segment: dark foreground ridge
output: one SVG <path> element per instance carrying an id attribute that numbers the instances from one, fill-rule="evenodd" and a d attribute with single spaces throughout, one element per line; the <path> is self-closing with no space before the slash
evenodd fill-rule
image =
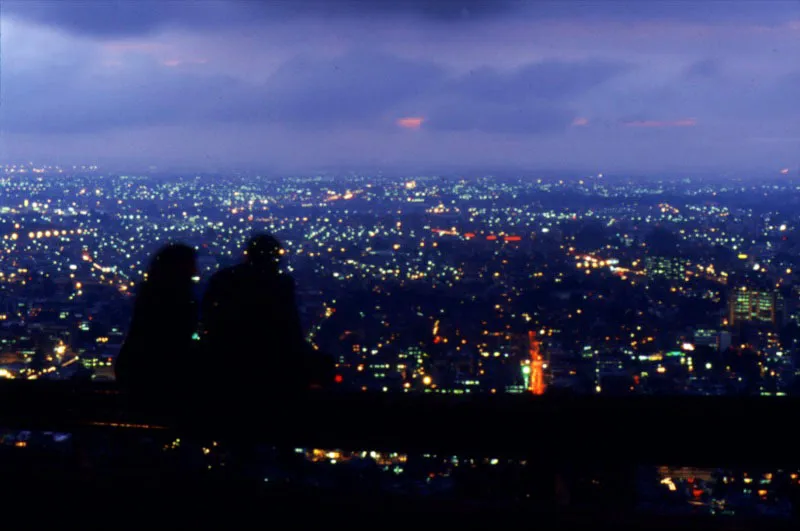
<path id="1" fill-rule="evenodd" d="M 0 401 L 14 406 L 0 410 L 0 423 L 11 428 L 71 431 L 112 429 L 164 429 L 182 433 L 212 435 L 218 439 L 242 439 L 320 447 L 363 447 L 404 451 L 493 452 L 521 456 L 544 453 L 554 459 L 595 460 L 599 458 L 642 463 L 677 461 L 698 466 L 741 465 L 780 465 L 798 460 L 798 446 L 792 420 L 800 413 L 800 397 L 672 397 L 536 396 L 524 395 L 496 396 L 392 395 L 384 393 L 338 393 L 334 391 L 311 391 L 289 402 L 257 403 L 227 402 L 219 396 L 177 411 L 164 411 L 158 403 L 132 401 L 111 384 L 79 384 L 58 381 L 48 382 L 4 381 L 0 383 Z"/>
<path id="2" fill-rule="evenodd" d="M 333 490 L 288 482 L 268 483 L 262 479 L 187 470 L 161 458 L 143 459 L 125 451 L 126 440 L 134 437 L 201 439 L 211 437 L 223 444 L 240 445 L 255 442 L 282 447 L 357 448 L 407 452 L 431 452 L 512 456 L 539 461 L 543 471 L 584 464 L 629 470 L 630 465 L 670 463 L 699 466 L 789 466 L 797 463 L 797 449 L 791 423 L 799 406 L 796 398 L 675 397 L 655 398 L 491 396 L 451 397 L 433 395 L 345 394 L 312 391 L 288 405 L 280 403 L 243 404 L 216 399 L 183 411 L 165 411 L 156 405 L 129 399 L 112 384 L 1 381 L 0 400 L 8 406 L 0 410 L 0 424 L 8 428 L 73 433 L 77 442 L 103 436 L 116 456 L 87 465 L 79 460 L 49 461 L 49 457 L 4 446 L 0 460 L 4 464 L 3 500 L 23 506 L 37 499 L 31 492 L 59 493 L 47 499 L 49 506 L 60 510 L 38 516 L 60 522 L 83 521 L 85 504 L 92 506 L 92 518 L 122 527 L 156 523 L 194 526 L 258 522 L 291 522 L 291 527 L 345 523 L 351 528 L 390 524 L 402 526 L 437 525 L 491 527 L 535 521 L 542 527 L 596 527 L 614 522 L 614 528 L 681 529 L 714 529 L 783 528 L 788 522 L 682 516 L 653 517 L 615 506 L 589 512 L 575 509 L 561 510 L 548 501 L 524 508 L 500 503 L 485 504 L 467 499 L 429 499 L 382 492 L 366 493 L 343 486 Z"/>

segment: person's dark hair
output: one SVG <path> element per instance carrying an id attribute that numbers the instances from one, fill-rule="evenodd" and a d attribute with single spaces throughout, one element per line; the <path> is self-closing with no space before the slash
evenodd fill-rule
<path id="1" fill-rule="evenodd" d="M 151 262 L 148 270 L 147 279 L 148 283 L 161 285 L 180 284 L 191 282 L 192 277 L 196 274 L 196 253 L 194 249 L 187 245 L 174 243 L 176 244 L 169 244 L 159 250 L 154 256 Z"/>
<path id="2" fill-rule="evenodd" d="M 282 252 L 282 247 L 279 241 L 273 236 L 269 234 L 259 234 L 252 237 L 247 244 L 246 253 L 246 262 L 259 268 L 277 270 Z"/>

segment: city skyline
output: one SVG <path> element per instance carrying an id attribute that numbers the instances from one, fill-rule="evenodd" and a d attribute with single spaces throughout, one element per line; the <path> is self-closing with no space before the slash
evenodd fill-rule
<path id="1" fill-rule="evenodd" d="M 197 293 L 207 292 L 212 276 L 241 260 L 246 241 L 254 234 L 269 232 L 281 241 L 283 270 L 296 281 L 298 312 L 305 338 L 314 349 L 335 359 L 338 389 L 350 392 L 476 394 L 574 392 L 582 394 L 783 396 L 797 393 L 800 334 L 798 213 L 800 186 L 782 179 L 754 184 L 743 180 L 590 178 L 585 179 L 322 177 L 281 179 L 115 176 L 96 169 L 6 168 L 4 202 L 0 206 L 0 321 L 0 378 L 108 380 L 131 328 L 133 301 L 143 293 L 149 268 L 165 243 L 181 243 L 195 252 Z M 191 348 L 205 336 L 199 320 L 181 337 Z M 252 364 L 248 357 L 236 355 L 219 363 Z M 149 373 L 169 371 L 169 363 L 154 362 Z"/>
<path id="2" fill-rule="evenodd" d="M 299 2 L 289 7 L 281 2 L 133 2 L 79 4 L 44 2 L 4 2 L 1 22 L 3 50 L 0 161 L 72 164 L 88 161 L 110 168 L 158 166 L 212 171 L 227 168 L 301 172 L 358 170 L 411 171 L 550 169 L 555 171 L 634 172 L 641 174 L 700 171 L 739 172 L 778 176 L 784 168 L 796 174 L 800 141 L 800 108 L 794 96 L 800 80 L 800 7 L 794 2 L 654 3 L 608 2 L 467 2 Z"/>

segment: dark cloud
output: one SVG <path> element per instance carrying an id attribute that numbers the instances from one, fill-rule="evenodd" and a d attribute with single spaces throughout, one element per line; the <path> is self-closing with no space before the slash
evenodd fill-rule
<path id="1" fill-rule="evenodd" d="M 148 34 L 166 25 L 199 22 L 203 21 L 210 13 L 208 9 L 212 4 L 198 6 L 184 2 L 177 2 L 150 0 L 128 1 L 69 2 L 56 0 L 19 0 L 9 2 L 4 5 L 7 14 L 40 24 L 51 26 L 69 32 L 100 37 L 115 37 Z"/>
<path id="2" fill-rule="evenodd" d="M 473 71 L 453 83 L 453 92 L 472 99 L 495 102 L 524 101 L 532 99 L 562 100 L 589 90 L 628 70 L 630 66 L 624 63 L 598 60 L 591 60 L 570 62 L 550 60 L 528 65 L 509 72 L 504 72 L 488 67 Z"/>
<path id="3" fill-rule="evenodd" d="M 230 76 L 205 74 L 202 67 L 166 67 L 148 55 L 127 54 L 120 66 L 95 69 L 68 64 L 54 65 L 52 69 L 6 72 L 4 82 L 6 92 L 2 118 L 7 131 L 90 131 L 144 125 L 227 122 L 281 124 L 295 128 L 380 127 L 404 116 L 424 115 L 426 128 L 445 130 L 475 130 L 509 133 L 540 133 L 559 130 L 569 125 L 575 115 L 568 107 L 569 101 L 627 70 L 624 64 L 599 61 L 560 62 L 550 61 L 528 65 L 510 72 L 486 68 L 451 79 L 442 67 L 423 61 L 414 61 L 381 52 L 352 52 L 332 60 L 301 56 L 286 61 L 262 84 L 249 83 Z"/>
<path id="4" fill-rule="evenodd" d="M 4 6 L 8 13 L 36 23 L 52 26 L 68 32 L 102 38 L 116 38 L 150 34 L 166 28 L 195 29 L 219 29 L 224 27 L 276 23 L 289 19 L 313 17 L 320 18 L 401 16 L 408 15 L 436 21 L 454 21 L 491 16 L 506 12 L 522 3 L 514 0 L 271 0 L 105 0 L 78 2 L 55 0 L 13 0 Z"/>
<path id="5" fill-rule="evenodd" d="M 179 74 L 153 64 L 139 72 L 125 71 L 110 72 L 106 75 L 89 75 L 81 78 L 81 72 L 65 72 L 61 77 L 35 72 L 4 76 L 4 104 L 0 110 L 4 130 L 11 132 L 46 133 L 96 132 L 110 129 L 183 122 L 194 123 L 207 120 L 221 102 L 230 101 L 254 102 L 254 90 L 238 80 L 224 76 L 202 76 Z M 241 114 L 228 117 L 233 120 L 243 119 Z"/>
<path id="6" fill-rule="evenodd" d="M 800 16 L 800 3 L 793 1 L 774 0 L 760 2 L 749 0 L 705 1 L 674 1 L 676 2 L 637 0 L 574 0 L 570 1 L 535 1 L 523 3 L 529 8 L 528 12 L 544 18 L 601 19 L 620 21 L 668 20 L 685 21 L 711 25 L 730 23 L 734 21 L 755 24 L 783 24 L 792 17 Z"/>
<path id="7" fill-rule="evenodd" d="M 363 161 L 366 156 L 402 160 L 416 153 L 420 160 L 529 161 L 547 160 L 628 161 L 631 166 L 669 162 L 755 161 L 765 154 L 785 165 L 796 159 L 800 109 L 797 103 L 796 44 L 800 2 L 640 2 L 588 1 L 546 2 L 322 0 L 318 1 L 190 0 L 1 0 L 4 18 L 1 125 L 7 141 L 27 142 L 26 153 L 68 152 L 87 157 L 103 150 L 146 159 L 151 151 L 184 159 L 202 158 L 215 148 L 221 160 L 238 158 L 236 146 L 245 145 L 257 161 L 267 145 L 275 146 L 268 159 Z M 110 137 L 126 140 L 105 148 L 103 142 Z M 753 147 L 748 138 L 770 139 Z M 151 130 L 161 131 L 156 141 L 148 136 Z"/>
<path id="8" fill-rule="evenodd" d="M 471 130 L 485 132 L 516 134 L 537 134 L 552 133 L 565 130 L 570 124 L 574 117 L 573 113 L 561 105 L 507 105 L 489 102 L 462 101 L 445 103 L 433 109 L 425 123 L 426 127 L 436 130 L 467 131 Z"/>
<path id="9" fill-rule="evenodd" d="M 718 61 L 701 60 L 690 64 L 676 75 L 642 87 L 617 86 L 615 90 L 600 94 L 591 101 L 595 112 L 593 124 L 602 122 L 609 127 L 619 125 L 649 135 L 645 128 L 684 135 L 694 134 L 696 138 L 717 138 L 729 145 L 751 137 L 796 137 L 800 132 L 800 106 L 797 101 L 797 91 L 800 86 L 800 73 L 776 75 L 756 75 L 751 72 L 722 67 Z M 673 148 L 666 140 L 662 145 Z"/>
<path id="10" fill-rule="evenodd" d="M 299 0 L 292 2 L 287 2 L 280 8 L 281 12 L 308 15 L 338 16 L 389 15 L 411 14 L 433 19 L 444 20 L 454 20 L 497 15 L 525 5 L 522 0 Z M 264 2 L 265 5 L 277 8 L 280 2 Z"/>
<path id="11" fill-rule="evenodd" d="M 0 111 L 5 129 L 10 131 L 41 132 L 97 131 L 111 128 L 180 123 L 238 122 L 243 123 L 278 123 L 296 127 L 325 127 L 374 125 L 388 120 L 387 111 L 411 99 L 420 98 L 443 79 L 443 69 L 428 63 L 411 61 L 380 53 L 351 53 L 332 61 L 300 57 L 285 62 L 264 84 L 251 84 L 229 76 L 204 74 L 196 69 L 164 66 L 151 58 L 138 56 L 127 57 L 124 66 L 109 68 L 100 72 L 68 65 L 55 66 L 49 70 L 6 72 L 4 76 L 4 105 Z"/>
<path id="12" fill-rule="evenodd" d="M 794 108 L 795 111 L 800 110 L 800 106 L 796 99 L 797 95 L 800 90 L 800 70 L 795 71 L 781 76 L 778 80 L 776 84 L 775 96 L 781 101 L 787 103 L 793 100 L 793 103 L 797 104 Z"/>
<path id="13" fill-rule="evenodd" d="M 684 73 L 687 80 L 693 81 L 714 78 L 720 74 L 721 70 L 721 65 L 719 61 L 715 59 L 709 58 L 694 62 L 687 67 Z"/>
<path id="14" fill-rule="evenodd" d="M 429 110 L 425 125 L 431 128 L 446 130 L 476 130 L 490 132 L 528 134 L 540 134 L 563 130 L 571 124 L 576 114 L 567 105 L 576 97 L 629 70 L 630 66 L 624 63 L 596 60 L 574 61 L 570 62 L 550 60 L 531 64 L 509 71 L 487 68 L 476 70 L 449 82 L 444 90 L 447 97 Z"/>
<path id="15" fill-rule="evenodd" d="M 709 24 L 743 21 L 754 24 L 780 24 L 800 15 L 800 2 L 755 2 L 748 0 L 724 2 L 650 2 L 637 0 L 605 1 L 578 0 L 570 1 L 538 0 L 187 0 L 105 0 L 89 1 L 43 0 L 7 0 L 2 7 L 8 14 L 70 32 L 100 38 L 117 38 L 150 34 L 166 28 L 219 30 L 224 27 L 281 23 L 291 19 L 312 17 L 316 19 L 401 17 L 410 16 L 430 21 L 449 23 L 468 20 L 482 20 L 503 15 L 534 20 L 560 19 L 655 20 L 681 20 Z"/>
<path id="16" fill-rule="evenodd" d="M 423 97 L 444 78 L 444 71 L 439 67 L 429 63 L 405 60 L 391 55 L 372 53 L 352 53 L 335 60 L 318 60 L 307 58 L 296 58 L 285 63 L 269 80 L 265 89 L 265 118 L 271 121 L 294 124 L 362 124 L 376 121 L 387 111 L 410 100 Z"/>

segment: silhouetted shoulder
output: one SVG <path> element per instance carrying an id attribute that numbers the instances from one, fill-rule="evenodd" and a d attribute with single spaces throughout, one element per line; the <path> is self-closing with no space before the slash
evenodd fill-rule
<path id="1" fill-rule="evenodd" d="M 197 328 L 197 302 L 194 295 L 192 278 L 196 272 L 194 248 L 181 244 L 171 244 L 156 253 L 149 267 L 147 279 L 139 286 L 129 330 L 118 357 L 115 370 L 121 385 L 136 393 L 154 396 L 159 394 L 163 397 L 176 391 L 186 374 L 188 361 L 194 347 L 192 336 Z"/>
<path id="2" fill-rule="evenodd" d="M 213 274 L 209 280 L 209 286 L 216 284 L 231 282 L 238 278 L 242 277 L 246 272 L 246 268 L 240 264 L 222 269 Z"/>
<path id="3" fill-rule="evenodd" d="M 243 270 L 242 266 L 232 266 L 218 271 L 212 275 L 209 281 L 204 298 L 204 306 L 208 307 L 210 304 L 222 302 L 221 300 L 235 295 L 236 287 L 240 284 L 246 282 L 245 276 L 246 270 Z"/>
<path id="4" fill-rule="evenodd" d="M 295 299 L 295 281 L 290 275 L 280 274 L 273 277 L 268 280 L 265 287 L 271 294 L 275 304 L 278 306 L 284 306 L 287 311 L 294 311 Z"/>
<path id="5" fill-rule="evenodd" d="M 281 274 L 277 276 L 277 283 L 281 288 L 289 291 L 294 292 L 296 287 L 296 283 L 293 277 L 289 275 Z"/>

